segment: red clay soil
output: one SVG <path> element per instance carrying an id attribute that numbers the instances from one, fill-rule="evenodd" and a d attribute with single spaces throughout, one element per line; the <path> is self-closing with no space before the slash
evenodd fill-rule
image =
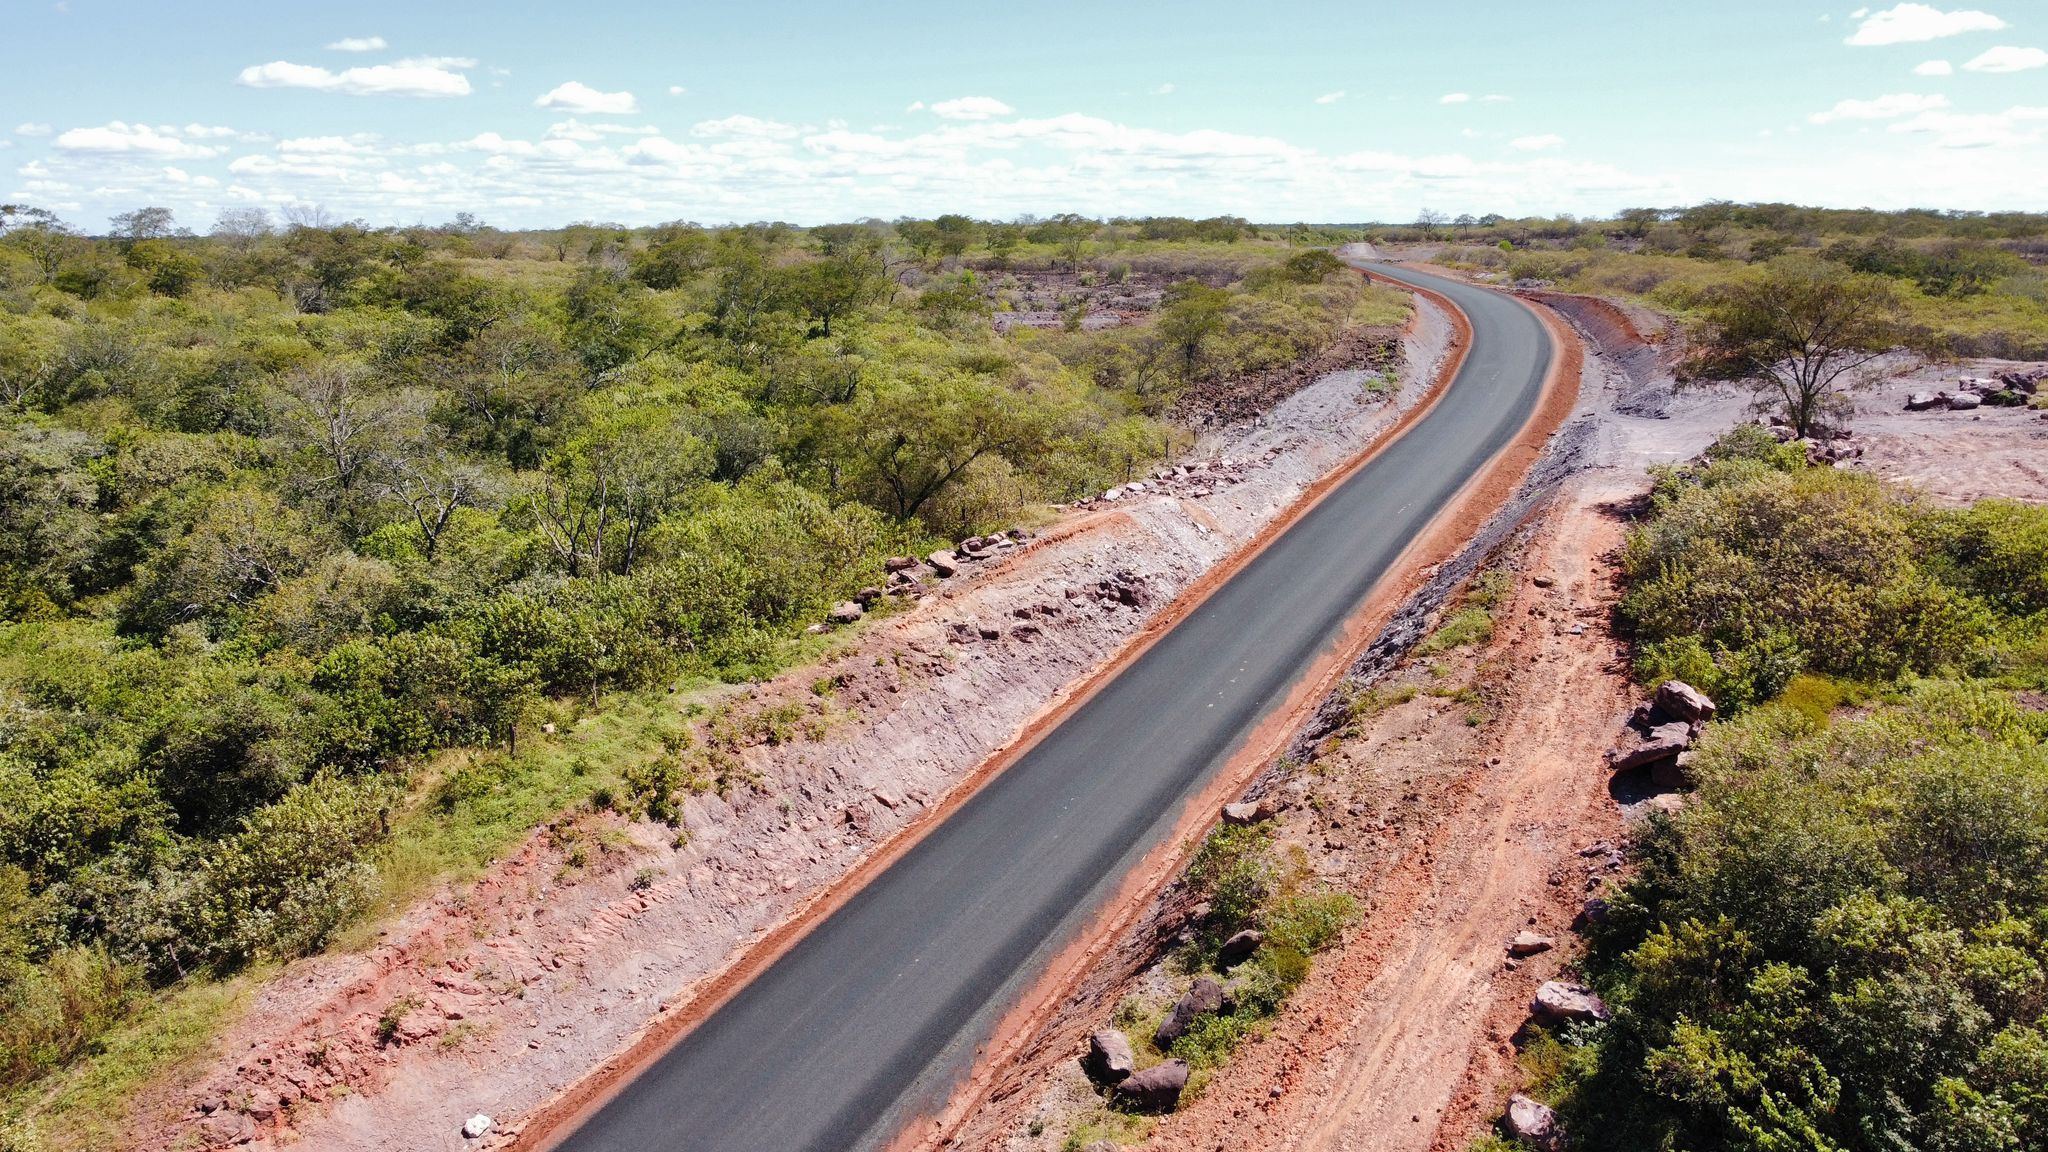
<path id="1" fill-rule="evenodd" d="M 1375 636 L 1433 568 L 1451 557 L 1512 494 L 1576 403 L 1584 356 L 1575 332 L 1536 308 L 1552 331 L 1558 349 L 1537 411 L 1514 441 L 1460 491 L 1448 507 L 1404 552 L 1381 587 L 1348 622 L 1340 645 L 1310 669 L 1290 698 L 1251 735 L 1243 749 L 1204 791 L 1190 800 L 1173 832 L 1132 872 L 1097 922 L 1051 964 L 1045 976 L 1001 1023 L 970 1076 L 939 1115 L 912 1125 L 890 1146 L 893 1152 L 933 1148 L 980 1147 L 988 1136 L 987 1121 L 1002 1110 L 995 1103 L 1012 1097 L 1070 1051 L 1095 1017 L 1093 999 L 1082 988 L 1100 986 L 1102 974 L 1131 969 L 1133 930 L 1156 914 L 1154 896 L 1186 866 L 1188 852 L 1224 802 L 1238 795 L 1285 747 Z M 1415 288 L 1457 321 L 1455 351 L 1439 371 L 1430 403 L 1418 406 L 1387 435 L 1309 493 L 1290 515 L 1276 522 L 1260 547 L 1420 419 L 1457 373 L 1471 338 L 1469 322 L 1446 296 Z M 1218 571 L 1218 585 L 1230 572 Z"/>

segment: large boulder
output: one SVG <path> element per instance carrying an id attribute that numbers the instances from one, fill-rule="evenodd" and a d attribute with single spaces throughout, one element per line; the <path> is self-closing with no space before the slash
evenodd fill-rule
<path id="1" fill-rule="evenodd" d="M 1618 747 L 1609 753 L 1610 766 L 1617 772 L 1673 759 L 1691 747 L 1692 741 L 1691 725 L 1675 720 L 1652 729 L 1648 735 L 1634 745 Z"/>
<path id="2" fill-rule="evenodd" d="M 1952 411 L 1960 411 L 1977 409 L 1981 406 L 1982 400 L 1978 395 L 1972 392 L 1963 392 L 1959 391 L 1948 395 L 1947 408 Z"/>
<path id="3" fill-rule="evenodd" d="M 1129 1038 L 1122 1032 L 1111 1028 L 1093 1032 L 1089 1038 L 1089 1051 L 1084 1060 L 1084 1067 L 1090 1077 L 1101 1083 L 1112 1085 L 1120 1083 L 1132 1075 L 1135 1069 L 1134 1053 Z"/>
<path id="4" fill-rule="evenodd" d="M 493 1121 L 490 1116 L 483 1114 L 476 1114 L 467 1119 L 462 1126 L 461 1131 L 463 1136 L 470 1139 L 476 1139 L 480 1138 L 489 1132 L 493 1126 Z"/>
<path id="5" fill-rule="evenodd" d="M 1174 1008 L 1156 1029 L 1154 1039 L 1155 1047 L 1163 1051 L 1169 1048 L 1173 1042 L 1182 1036 L 1198 1015 L 1220 1011 L 1223 1003 L 1223 990 L 1218 982 L 1208 977 L 1196 978 L 1190 989 L 1176 1004 Z"/>
<path id="6" fill-rule="evenodd" d="M 1907 398 L 1905 404 L 1905 410 L 1911 412 L 1926 411 L 1944 407 L 1946 403 L 1946 397 L 1938 393 L 1920 392 L 1913 392 Z"/>
<path id="7" fill-rule="evenodd" d="M 942 578 L 954 575 L 959 571 L 959 561 L 950 550 L 940 549 L 930 554 L 926 559 L 926 563 Z"/>
<path id="8" fill-rule="evenodd" d="M 1189 1067 L 1185 1061 L 1173 1059 L 1136 1073 L 1122 1081 L 1116 1088 L 1117 1093 L 1142 1111 L 1166 1112 L 1175 1109 L 1188 1078 Z"/>
<path id="9" fill-rule="evenodd" d="M 903 572 L 916 567 L 919 562 L 915 556 L 893 556 L 886 559 L 883 564 L 884 571 L 891 573 Z"/>
<path id="10" fill-rule="evenodd" d="M 1664 681 L 1655 689 L 1654 704 L 1667 716 L 1689 723 L 1702 723 L 1712 719 L 1716 712 L 1716 706 L 1712 699 L 1685 682 L 1673 679 Z"/>
<path id="11" fill-rule="evenodd" d="M 1506 1118 L 1506 1126 L 1509 1133 L 1515 1139 L 1539 1149 L 1549 1150 L 1557 1148 L 1561 1142 L 1559 1128 L 1555 1112 L 1547 1106 L 1527 1096 L 1518 1093 L 1511 1096 Z"/>
<path id="12" fill-rule="evenodd" d="M 1249 959 L 1264 942 L 1264 934 L 1258 930 L 1246 929 L 1231 936 L 1220 946 L 1216 961 L 1217 968 L 1226 970 Z"/>
<path id="13" fill-rule="evenodd" d="M 860 603 L 853 601 L 843 601 L 834 605 L 828 614 L 830 622 L 843 625 L 857 622 L 863 618 L 865 611 Z"/>
<path id="14" fill-rule="evenodd" d="M 1604 1021 L 1611 1018 L 1611 1013 L 1600 997 L 1584 986 L 1560 981 L 1547 981 L 1538 990 L 1531 1004 L 1532 1015 L 1540 1022 L 1553 1025 L 1590 1021 Z"/>

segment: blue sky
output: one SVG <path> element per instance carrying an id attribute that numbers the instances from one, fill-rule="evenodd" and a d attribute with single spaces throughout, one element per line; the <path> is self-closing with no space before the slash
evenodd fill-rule
<path id="1" fill-rule="evenodd" d="M 443 221 L 462 210 L 510 227 L 577 220 L 826 220 L 937 213 L 1233 213 L 1264 221 L 1410 219 L 1417 211 L 1590 214 L 1718 197 L 1886 207 L 2042 208 L 2048 163 L 2048 1 L 2023 0 L 1833 8 L 1775 1 L 1405 4 L 1272 0 L 1262 3 L 629 3 L 146 3 L 135 0 L 9 0 L 7 67 L 0 75 L 0 199 L 43 205 L 92 230 L 114 211 L 161 203 L 202 231 L 224 208 L 310 205 L 380 224 Z"/>

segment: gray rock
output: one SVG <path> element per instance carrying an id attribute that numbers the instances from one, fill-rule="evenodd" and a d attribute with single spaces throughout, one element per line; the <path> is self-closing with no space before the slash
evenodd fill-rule
<path id="1" fill-rule="evenodd" d="M 1225 805 L 1221 814 L 1223 823 L 1230 825 L 1250 825 L 1270 820 L 1278 815 L 1278 807 L 1269 799 L 1262 799 L 1256 802 L 1240 802 Z"/>
<path id="2" fill-rule="evenodd" d="M 490 1116 L 483 1114 L 475 1114 L 465 1121 L 461 1128 L 462 1135 L 466 1138 L 473 1139 L 480 1138 L 490 1131 L 494 1123 Z"/>
<path id="3" fill-rule="evenodd" d="M 865 616 L 865 610 L 860 603 L 853 601 L 843 601 L 834 605 L 827 616 L 833 624 L 849 624 L 857 622 Z"/>
<path id="4" fill-rule="evenodd" d="M 1981 407 L 1982 399 L 1974 393 L 1966 392 L 1955 392 L 1948 397 L 1947 406 L 1949 410 L 1956 411 L 1972 410 Z"/>
<path id="5" fill-rule="evenodd" d="M 1710 721 L 1716 715 L 1716 705 L 1708 696 L 1684 682 L 1675 679 L 1665 681 L 1656 688 L 1654 698 L 1656 707 L 1674 719 L 1692 723 Z"/>
<path id="6" fill-rule="evenodd" d="M 926 559 L 926 563 L 942 578 L 954 575 L 959 571 L 959 564 L 955 554 L 948 550 L 942 549 L 933 552 Z"/>
<path id="7" fill-rule="evenodd" d="M 1223 990 L 1218 982 L 1208 977 L 1196 978 L 1190 989 L 1176 1004 L 1174 1008 L 1158 1027 L 1154 1037 L 1155 1047 L 1163 1051 L 1169 1048 L 1173 1042 L 1182 1036 L 1198 1015 L 1218 1012 L 1223 1007 Z"/>
<path id="8" fill-rule="evenodd" d="M 1189 1067 L 1185 1061 L 1174 1059 L 1133 1074 L 1118 1085 L 1116 1091 L 1141 1110 L 1162 1112 L 1174 1110 L 1188 1079 Z"/>
<path id="9" fill-rule="evenodd" d="M 1517 933 L 1508 946 L 1510 954 L 1517 957 L 1524 957 L 1538 954 L 1551 950 L 1554 946 L 1554 942 L 1551 938 L 1526 930 Z"/>
<path id="10" fill-rule="evenodd" d="M 885 571 L 891 573 L 903 572 L 916 567 L 919 562 L 914 556 L 892 556 L 885 560 L 883 566 Z"/>
<path id="11" fill-rule="evenodd" d="M 865 608 L 880 600 L 884 594 L 882 587 L 868 586 L 859 590 L 854 597 L 855 602 Z"/>
<path id="12" fill-rule="evenodd" d="M 1233 935 L 1223 943 L 1219 949 L 1216 962 L 1219 969 L 1228 969 L 1249 959 L 1264 942 L 1264 934 L 1258 930 L 1246 929 Z"/>
<path id="13" fill-rule="evenodd" d="M 1946 399 L 1938 393 L 1916 392 L 1909 395 L 1905 403 L 1905 410 L 1911 412 L 1925 411 L 1943 407 Z"/>
<path id="14" fill-rule="evenodd" d="M 1632 746 L 1618 747 L 1609 753 L 1610 766 L 1617 772 L 1672 759 L 1691 747 L 1693 738 L 1690 724 L 1682 722 L 1673 722 L 1653 728 L 1648 736 Z"/>
<path id="15" fill-rule="evenodd" d="M 1099 1082 L 1112 1085 L 1120 1083 L 1132 1075 L 1135 1069 L 1134 1055 L 1129 1038 L 1122 1032 L 1111 1028 L 1092 1032 L 1089 1038 L 1089 1050 L 1084 1062 L 1084 1067 L 1091 1078 Z"/>
<path id="16" fill-rule="evenodd" d="M 1611 1012 L 1597 995 L 1583 986 L 1561 981 L 1547 981 L 1540 987 L 1531 1004 L 1531 1012 L 1539 1022 L 1547 1024 L 1561 1024 L 1588 1021 L 1605 1021 L 1611 1017 Z"/>
<path id="17" fill-rule="evenodd" d="M 1506 1118 L 1506 1126 L 1510 1135 L 1516 1139 L 1539 1149 L 1550 1150 L 1558 1147 L 1560 1133 L 1555 1113 L 1548 1106 L 1518 1093 L 1511 1096 Z"/>

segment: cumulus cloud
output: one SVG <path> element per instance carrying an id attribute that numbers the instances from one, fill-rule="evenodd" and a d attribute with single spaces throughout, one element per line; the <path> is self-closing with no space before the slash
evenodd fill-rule
<path id="1" fill-rule="evenodd" d="M 1340 101 L 1345 98 L 1346 94 L 1344 90 L 1331 91 L 1315 98 L 1314 103 L 1321 105 L 1329 105 Z"/>
<path id="2" fill-rule="evenodd" d="M 981 96 L 968 96 L 936 102 L 930 106 L 930 111 L 940 118 L 959 121 L 982 121 L 1012 114 L 1015 110 L 1006 103 L 991 97 Z"/>
<path id="3" fill-rule="evenodd" d="M 17 125 L 14 130 L 15 134 L 26 137 L 39 137 L 51 135 L 52 130 L 51 124 L 46 123 L 28 122 Z"/>
<path id="4" fill-rule="evenodd" d="M 1948 60 L 1937 59 L 1924 62 L 1912 69 L 1915 75 L 1934 77 L 1948 76 L 1953 74 L 1955 68 Z"/>
<path id="5" fill-rule="evenodd" d="M 1968 71 L 1988 73 L 2007 73 L 2041 68 L 2048 65 L 2048 51 L 2033 47 L 2000 46 L 1989 49 L 1962 65 Z"/>
<path id="6" fill-rule="evenodd" d="M 572 80 L 562 84 L 538 98 L 534 103 L 538 107 L 585 115 L 602 114 L 631 114 L 638 111 L 637 100 L 631 92 L 625 91 L 606 93 Z"/>
<path id="7" fill-rule="evenodd" d="M 1551 150 L 1562 147 L 1566 142 L 1562 136 L 1555 134 L 1543 134 L 1514 138 L 1509 146 L 1519 151 L 1531 152 Z"/>
<path id="8" fill-rule="evenodd" d="M 359 52 L 382 51 L 388 47 L 387 42 L 380 36 L 346 37 L 326 45 L 328 50 L 346 52 Z"/>
<path id="9" fill-rule="evenodd" d="M 1473 99 L 1469 93 L 1459 92 L 1454 92 L 1440 96 L 1439 104 L 1451 105 L 1468 103 Z"/>
<path id="10" fill-rule="evenodd" d="M 53 144 L 56 149 L 66 152 L 101 155 L 137 154 L 160 158 L 204 159 L 224 151 L 220 147 L 197 144 L 186 139 L 183 130 L 170 126 L 154 127 L 111 120 L 104 126 L 71 129 L 57 136 Z"/>
<path id="11" fill-rule="evenodd" d="M 684 86 L 678 85 L 672 85 L 667 89 L 669 96 L 681 96 L 686 94 L 687 90 Z"/>
<path id="12" fill-rule="evenodd" d="M 462 57 L 419 57 L 388 64 L 350 68 L 337 72 L 318 66 L 276 61 L 243 69 L 236 83 L 253 88 L 289 88 L 337 92 L 350 95 L 393 95 L 423 97 L 452 97 L 470 95 L 471 85 L 463 70 L 476 67 L 476 60 Z"/>
<path id="13" fill-rule="evenodd" d="M 1969 9 L 1946 11 L 1922 3 L 1901 3 L 1889 9 L 1865 13 L 1856 29 L 1847 39 L 1848 44 L 1859 46 L 1878 46 L 1927 41 L 1971 32 L 2003 30 L 2007 23 L 1991 13 Z"/>
<path id="14" fill-rule="evenodd" d="M 1830 109 L 1812 114 L 1807 118 L 1812 124 L 1825 124 L 1842 120 L 1869 120 L 1892 119 L 1912 114 L 1948 108 L 1949 100 L 1944 95 L 1899 93 L 1880 96 L 1869 100 L 1848 99 L 1839 102 Z"/>

